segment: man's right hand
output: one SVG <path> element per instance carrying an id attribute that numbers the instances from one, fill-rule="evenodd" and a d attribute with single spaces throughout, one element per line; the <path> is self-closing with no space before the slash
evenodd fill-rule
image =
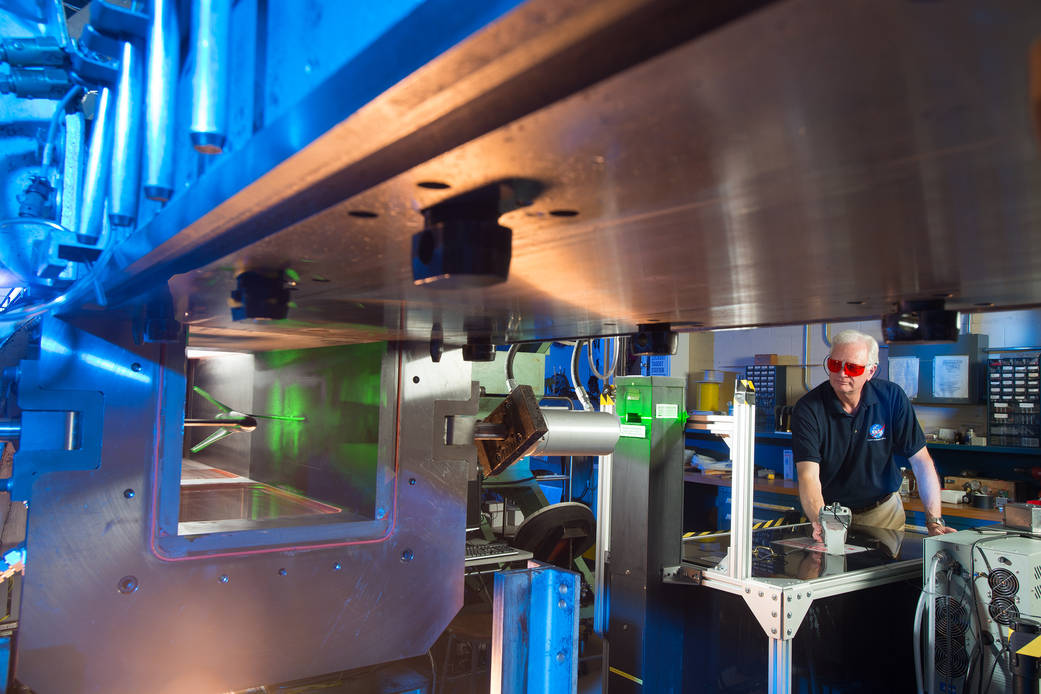
<path id="1" fill-rule="evenodd" d="M 813 528 L 812 535 L 815 540 L 819 542 L 824 542 L 823 533 L 822 525 L 818 522 L 811 521 L 812 527 Z"/>

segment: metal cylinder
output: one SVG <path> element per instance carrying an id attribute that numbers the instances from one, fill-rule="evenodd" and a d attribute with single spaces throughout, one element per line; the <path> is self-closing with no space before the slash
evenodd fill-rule
<path id="1" fill-rule="evenodd" d="M 0 420 L 0 441 L 7 441 L 17 439 L 20 437 L 21 431 L 21 425 L 20 420 Z"/>
<path id="2" fill-rule="evenodd" d="M 620 434 L 620 423 L 617 414 L 606 412 L 568 410 L 561 408 L 540 408 L 549 430 L 537 444 L 534 454 L 549 455 L 607 455 L 613 453 Z"/>
<path id="3" fill-rule="evenodd" d="M 102 232 L 104 213 L 104 206 L 109 180 L 108 172 L 111 158 L 113 97 L 110 89 L 104 87 L 98 96 L 96 112 L 93 122 L 86 164 L 81 202 L 82 207 L 78 219 L 77 235 L 80 242 L 91 244 L 96 243 Z"/>
<path id="4" fill-rule="evenodd" d="M 222 152 L 225 144 L 227 124 L 228 63 L 230 44 L 230 20 L 232 0 L 192 0 L 192 39 L 195 51 L 192 78 L 191 139 L 196 151 L 207 154 L 217 154 Z"/>
<path id="5" fill-rule="evenodd" d="M 180 62 L 180 34 L 177 8 L 174 0 L 151 0 L 151 22 L 149 32 L 146 74 L 146 152 L 144 182 L 144 194 L 149 199 L 164 202 L 171 198 L 173 191 L 173 164 L 172 147 L 174 140 L 174 130 L 176 102 L 176 88 Z"/>
<path id="6" fill-rule="evenodd" d="M 110 172 L 110 194 L 109 217 L 111 224 L 118 226 L 131 226 L 137 217 L 141 175 L 142 128 L 141 123 L 141 106 L 143 94 L 143 72 L 142 49 L 132 42 L 125 42 L 122 51 L 119 82 L 117 88 L 113 129 L 113 154 Z"/>

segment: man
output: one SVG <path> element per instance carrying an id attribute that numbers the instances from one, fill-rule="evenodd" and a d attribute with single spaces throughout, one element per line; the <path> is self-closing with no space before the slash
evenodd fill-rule
<path id="1" fill-rule="evenodd" d="M 806 394 L 795 406 L 791 422 L 800 498 L 804 512 L 813 525 L 813 537 L 822 541 L 819 513 L 823 506 L 837 501 L 851 509 L 854 525 L 893 529 L 903 529 L 905 516 L 898 490 L 901 482 L 901 473 L 894 459 L 894 453 L 908 458 L 918 483 L 919 494 L 926 511 L 926 526 L 931 536 L 954 531 L 946 527 L 941 516 L 940 486 L 933 461 L 925 446 L 925 438 L 908 398 L 900 387 L 883 380 L 872 381 L 878 362 L 878 344 L 872 336 L 853 330 L 846 330 L 833 337 L 831 353 L 825 361 L 828 380 Z"/>

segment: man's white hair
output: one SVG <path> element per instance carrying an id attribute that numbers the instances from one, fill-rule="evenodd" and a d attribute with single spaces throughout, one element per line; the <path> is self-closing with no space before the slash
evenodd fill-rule
<path id="1" fill-rule="evenodd" d="M 840 332 L 832 338 L 832 348 L 842 344 L 854 344 L 858 343 L 864 345 L 868 350 L 868 366 L 874 365 L 878 363 L 878 357 L 879 347 L 878 343 L 871 335 L 852 329 L 848 329 Z"/>

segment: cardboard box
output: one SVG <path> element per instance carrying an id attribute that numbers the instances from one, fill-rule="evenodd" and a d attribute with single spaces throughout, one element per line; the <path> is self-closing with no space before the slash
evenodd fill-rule
<path id="1" fill-rule="evenodd" d="M 754 365 L 777 365 L 779 362 L 779 358 L 777 354 L 756 354 L 754 357 Z"/>

